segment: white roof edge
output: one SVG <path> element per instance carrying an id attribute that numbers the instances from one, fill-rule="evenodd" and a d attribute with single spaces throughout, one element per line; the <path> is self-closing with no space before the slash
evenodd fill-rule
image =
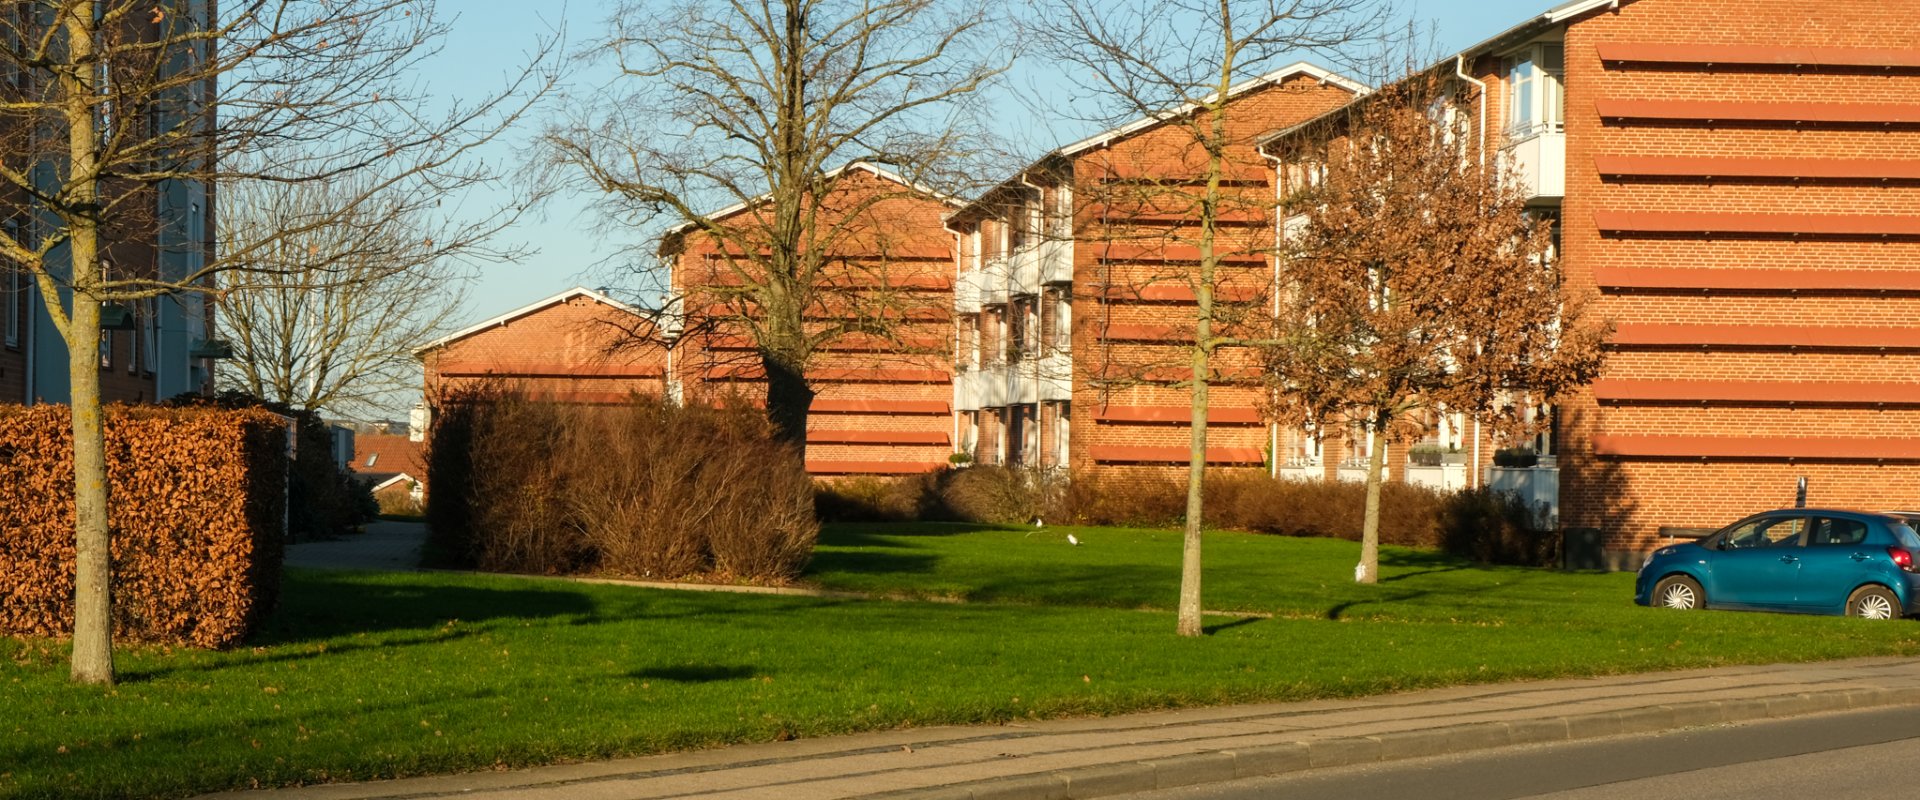
<path id="1" fill-rule="evenodd" d="M 419 482 L 408 473 L 402 472 L 372 486 L 369 491 L 378 491 L 392 485 L 404 480 L 411 482 Z"/>
<path id="2" fill-rule="evenodd" d="M 1360 95 L 1372 91 L 1371 87 L 1306 61 L 1299 61 L 1230 87 L 1226 95 L 1230 98 L 1259 87 L 1275 83 L 1286 77 L 1302 74 L 1339 87 Z M 1199 104 L 1190 102 L 1172 109 L 1147 116 L 1124 125 L 1058 148 L 1053 154 L 1070 157 L 1084 151 L 1150 127 L 1193 110 Z M 1212 93 L 1204 99 L 1212 100 Z"/>
<path id="3" fill-rule="evenodd" d="M 622 302 L 595 290 L 577 286 L 557 294 L 509 311 L 457 331 L 414 349 L 413 353 L 416 357 L 455 341 L 505 323 L 520 317 L 581 296 L 589 297 L 597 302 L 642 316 L 652 317 L 653 312 Z"/>
<path id="4" fill-rule="evenodd" d="M 883 179 L 902 185 L 957 208 L 963 208 L 966 204 L 960 199 L 909 180 L 897 173 L 864 160 L 855 160 L 824 173 L 823 177 L 829 179 L 835 178 L 851 169 L 862 169 Z M 755 204 L 766 201 L 771 195 L 770 191 L 745 201 L 737 202 L 705 216 L 711 219 L 718 219 L 741 212 Z M 695 227 L 695 222 L 686 222 L 668 229 L 662 236 L 670 236 L 687 231 Z"/>
<path id="5" fill-rule="evenodd" d="M 1557 23 L 1602 7 L 1619 6 L 1620 0 L 1575 0 L 1548 10 L 1541 15 L 1544 20 L 1551 23 Z"/>

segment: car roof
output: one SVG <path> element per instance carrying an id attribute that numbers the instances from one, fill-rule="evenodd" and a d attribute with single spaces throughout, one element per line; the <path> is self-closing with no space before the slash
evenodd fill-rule
<path id="1" fill-rule="evenodd" d="M 1909 515 L 1920 515 L 1920 512 L 1891 512 L 1865 511 L 1853 509 L 1819 508 L 1792 508 L 1780 509 L 1762 512 L 1752 516 L 1771 515 L 1841 515 L 1859 518 L 1886 519 Z"/>

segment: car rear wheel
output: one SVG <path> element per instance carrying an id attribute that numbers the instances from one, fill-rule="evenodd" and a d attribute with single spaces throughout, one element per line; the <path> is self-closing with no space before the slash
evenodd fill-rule
<path id="1" fill-rule="evenodd" d="M 1901 616 L 1898 598 L 1889 590 L 1880 586 L 1865 586 L 1854 591 L 1847 601 L 1846 611 L 1847 615 L 1866 619 L 1887 620 Z"/>
<path id="2" fill-rule="evenodd" d="M 1660 607 L 1681 610 L 1691 610 L 1704 608 L 1704 593 L 1699 583 L 1691 578 L 1679 575 L 1675 575 L 1663 579 L 1656 584 L 1652 595 L 1653 605 Z"/>

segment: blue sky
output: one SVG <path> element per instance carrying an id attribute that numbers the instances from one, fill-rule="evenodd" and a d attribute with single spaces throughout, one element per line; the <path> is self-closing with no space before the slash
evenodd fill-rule
<path id="1" fill-rule="evenodd" d="M 443 12 L 458 13 L 443 51 L 429 61 L 421 78 L 432 95 L 471 97 L 498 89 L 541 38 L 563 24 L 572 46 L 601 35 L 614 0 L 573 0 L 563 3 L 496 0 L 457 0 L 441 5 Z M 589 197 L 563 196 L 555 198 L 540 214 L 524 219 L 505 235 L 538 250 L 518 263 L 485 265 L 468 298 L 464 317 L 477 322 L 577 285 L 595 286 L 607 281 L 598 266 L 621 250 L 621 244 L 595 232 Z M 1415 19 L 1436 25 L 1437 47 L 1450 53 L 1474 44 L 1556 4 L 1556 0 L 1403 0 L 1403 10 Z M 541 123 L 537 115 L 492 148 L 488 156 L 511 168 L 521 157 Z M 590 90 L 607 75 L 575 70 L 565 80 L 573 90 Z M 1063 143 L 1097 131 L 1055 130 Z M 1024 66 L 1030 74 L 1044 74 L 1044 64 Z M 516 191 L 509 184 L 498 191 Z M 1035 154 L 1049 146 L 1042 142 Z"/>

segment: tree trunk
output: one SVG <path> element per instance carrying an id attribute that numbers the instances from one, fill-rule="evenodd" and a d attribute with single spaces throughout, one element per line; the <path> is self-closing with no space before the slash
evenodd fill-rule
<path id="1" fill-rule="evenodd" d="M 109 523 L 109 501 L 99 367 L 100 303 L 76 292 L 66 340 L 69 360 L 75 489 L 75 604 L 72 646 L 71 679 L 78 683 L 110 685 L 114 678 L 112 658 L 111 545 Z M 76 246 L 76 264 L 92 263 L 90 258 L 82 260 Z"/>
<path id="2" fill-rule="evenodd" d="M 1200 636 L 1203 630 L 1202 617 L 1201 582 L 1204 469 L 1206 464 L 1209 355 L 1205 347 L 1196 345 L 1193 350 L 1193 367 L 1194 379 L 1192 392 L 1190 454 L 1185 525 L 1183 543 L 1181 588 L 1178 609 L 1177 633 L 1182 636 Z M 1203 312 L 1199 324 L 1199 337 L 1211 336 L 1207 318 Z"/>
<path id="3" fill-rule="evenodd" d="M 1387 448 L 1387 417 L 1384 412 L 1376 416 L 1368 463 L 1361 559 L 1356 569 L 1355 581 L 1365 584 L 1373 584 L 1378 582 L 1378 559 L 1380 508 L 1383 478 Z"/>
<path id="4" fill-rule="evenodd" d="M 806 450 L 806 432 L 811 403 L 815 395 L 803 373 L 770 354 L 763 354 L 762 360 L 767 382 L 766 415 L 774 428 L 776 437 L 792 445 L 804 458 Z"/>

